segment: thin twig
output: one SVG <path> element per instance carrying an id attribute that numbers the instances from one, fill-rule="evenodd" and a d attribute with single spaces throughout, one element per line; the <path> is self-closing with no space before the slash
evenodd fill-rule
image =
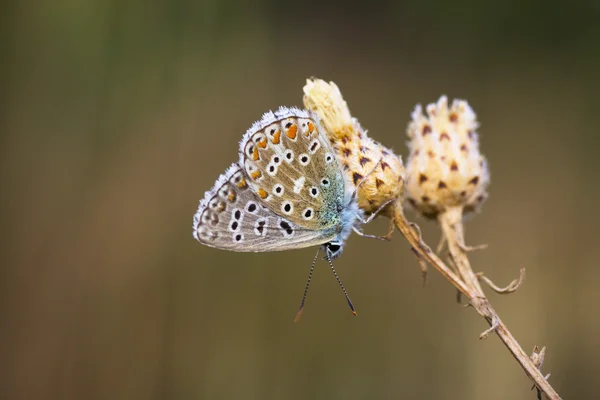
<path id="1" fill-rule="evenodd" d="M 520 269 L 520 273 L 518 278 L 510 282 L 507 286 L 503 287 L 498 286 L 481 272 L 477 273 L 476 275 L 478 279 L 482 280 L 494 291 L 499 294 L 509 294 L 513 293 L 521 287 L 524 282 L 525 278 L 525 268 L 522 266 Z"/>
<path id="2" fill-rule="evenodd" d="M 427 281 L 428 273 L 428 269 L 426 261 L 422 258 L 415 248 L 413 247 L 411 250 L 415 256 L 419 264 L 421 272 L 422 280 L 422 284 L 424 288 L 425 286 Z"/>
<path id="3" fill-rule="evenodd" d="M 467 248 L 464 243 L 464 235 L 462 221 L 462 207 L 449 208 L 446 212 L 440 214 L 438 218 L 442 229 L 442 233 L 446 238 L 448 248 L 459 273 L 463 281 L 480 297 L 485 297 L 484 293 L 479 283 L 479 280 L 473 271 L 467 257 L 467 252 L 463 249 Z"/>
<path id="4" fill-rule="evenodd" d="M 469 302 L 481 316 L 483 316 L 492 329 L 484 332 L 488 334 L 495 332 L 526 373 L 533 381 L 538 390 L 548 398 L 553 400 L 561 398 L 547 380 L 532 360 L 523 350 L 491 305 L 482 290 L 477 276 L 472 270 L 465 252 L 460 248 L 459 243 L 464 246 L 464 240 L 462 232 L 462 225 L 451 227 L 449 223 L 447 227 L 453 229 L 457 232 L 455 243 L 448 243 L 453 258 L 458 270 L 464 281 L 451 270 L 431 249 L 421 238 L 420 231 L 416 225 L 407 221 L 403 213 L 402 205 L 400 201 L 394 206 L 393 213 L 394 223 L 411 245 L 416 253 L 430 264 L 464 295 L 468 298 Z"/>

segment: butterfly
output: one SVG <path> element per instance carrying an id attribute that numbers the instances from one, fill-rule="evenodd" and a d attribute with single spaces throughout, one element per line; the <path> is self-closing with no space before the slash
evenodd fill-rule
<path id="1" fill-rule="evenodd" d="M 335 271 L 332 260 L 340 256 L 349 235 L 354 231 L 366 237 L 358 228 L 361 223 L 367 222 L 356 200 L 357 185 L 347 179 L 316 113 L 296 108 L 281 107 L 274 112 L 267 112 L 247 130 L 239 144 L 239 161 L 231 165 L 217 180 L 212 189 L 206 192 L 193 219 L 193 236 L 201 243 L 210 247 L 239 252 L 261 252 L 290 250 L 320 245 L 312 264 L 302 301 L 295 320 L 301 316 L 315 264 L 322 249 L 354 315 L 356 312 L 344 286 Z"/>

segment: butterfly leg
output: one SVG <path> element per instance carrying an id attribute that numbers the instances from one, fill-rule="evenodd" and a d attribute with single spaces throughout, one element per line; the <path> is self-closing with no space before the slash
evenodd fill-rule
<path id="1" fill-rule="evenodd" d="M 360 218 L 362 223 L 365 224 L 367 224 L 373 220 L 385 207 L 394 201 L 396 200 L 394 199 L 390 199 L 380 206 L 376 211 L 372 213 L 365 219 Z"/>
<path id="2" fill-rule="evenodd" d="M 366 234 L 361 231 L 357 228 L 353 227 L 354 232 L 358 234 L 358 235 L 362 237 L 380 240 L 386 241 L 390 241 L 391 239 L 391 235 L 393 234 L 395 227 L 393 223 L 390 224 L 390 229 L 386 235 L 382 236 L 381 236 Z"/>
<path id="3" fill-rule="evenodd" d="M 393 221 L 390 221 L 390 228 L 387 234 L 383 236 L 379 236 L 366 234 L 361 231 L 357 228 L 353 227 L 354 232 L 363 237 L 381 240 L 390 241 L 395 228 Z M 358 217 L 363 224 L 367 224 L 373 220 L 378 214 L 382 210 L 388 205 L 396 199 L 390 199 L 382 205 L 373 213 L 368 216 L 368 218 L 364 219 L 362 217 Z"/>

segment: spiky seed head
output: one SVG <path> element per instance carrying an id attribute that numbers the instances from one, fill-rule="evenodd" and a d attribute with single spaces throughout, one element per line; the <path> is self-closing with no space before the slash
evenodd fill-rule
<path id="1" fill-rule="evenodd" d="M 373 213 L 390 200 L 400 199 L 404 192 L 404 167 L 400 156 L 396 155 L 390 150 L 370 138 L 356 119 L 352 117 L 348 106 L 336 84 L 332 82 L 328 83 L 320 79 L 308 79 L 304 89 L 304 106 L 318 114 L 345 173 L 347 181 L 359 186 L 357 194 L 359 206 L 367 213 Z"/>
<path id="2" fill-rule="evenodd" d="M 425 216 L 433 218 L 448 208 L 462 206 L 465 213 L 478 211 L 488 195 L 486 190 L 490 180 L 486 158 L 480 153 L 477 131 L 478 125 L 475 113 L 465 100 L 454 100 L 449 108 L 447 96 L 441 96 L 437 103 L 428 104 L 425 115 L 420 104 L 416 106 L 406 132 L 410 140 L 408 144 L 410 152 L 407 165 L 407 179 L 406 183 L 407 201 L 419 212 Z"/>

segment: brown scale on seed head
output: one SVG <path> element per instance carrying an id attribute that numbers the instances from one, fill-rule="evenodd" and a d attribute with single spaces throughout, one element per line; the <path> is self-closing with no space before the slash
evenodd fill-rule
<path id="1" fill-rule="evenodd" d="M 403 196 L 404 190 L 404 168 L 400 156 L 396 156 L 393 152 L 370 138 L 355 118 L 351 116 L 349 109 L 336 84 L 332 82 L 328 83 L 319 79 L 308 79 L 304 89 L 304 106 L 318 114 L 336 152 L 341 164 L 345 166 L 346 181 L 354 185 L 359 185 L 357 196 L 359 206 L 367 213 L 372 213 L 376 211 L 386 202 Z"/>
<path id="2" fill-rule="evenodd" d="M 441 96 L 437 103 L 428 104 L 424 115 L 421 105 L 417 106 L 412 114 L 412 119 L 407 128 L 409 139 L 410 156 L 407 163 L 406 186 L 408 202 L 415 209 L 425 216 L 434 217 L 448 207 L 463 206 L 465 212 L 477 211 L 488 196 L 486 190 L 489 183 L 489 173 L 485 157 L 479 151 L 478 136 L 476 132 L 478 125 L 475 114 L 466 101 L 456 100 L 448 107 L 447 97 Z"/>

